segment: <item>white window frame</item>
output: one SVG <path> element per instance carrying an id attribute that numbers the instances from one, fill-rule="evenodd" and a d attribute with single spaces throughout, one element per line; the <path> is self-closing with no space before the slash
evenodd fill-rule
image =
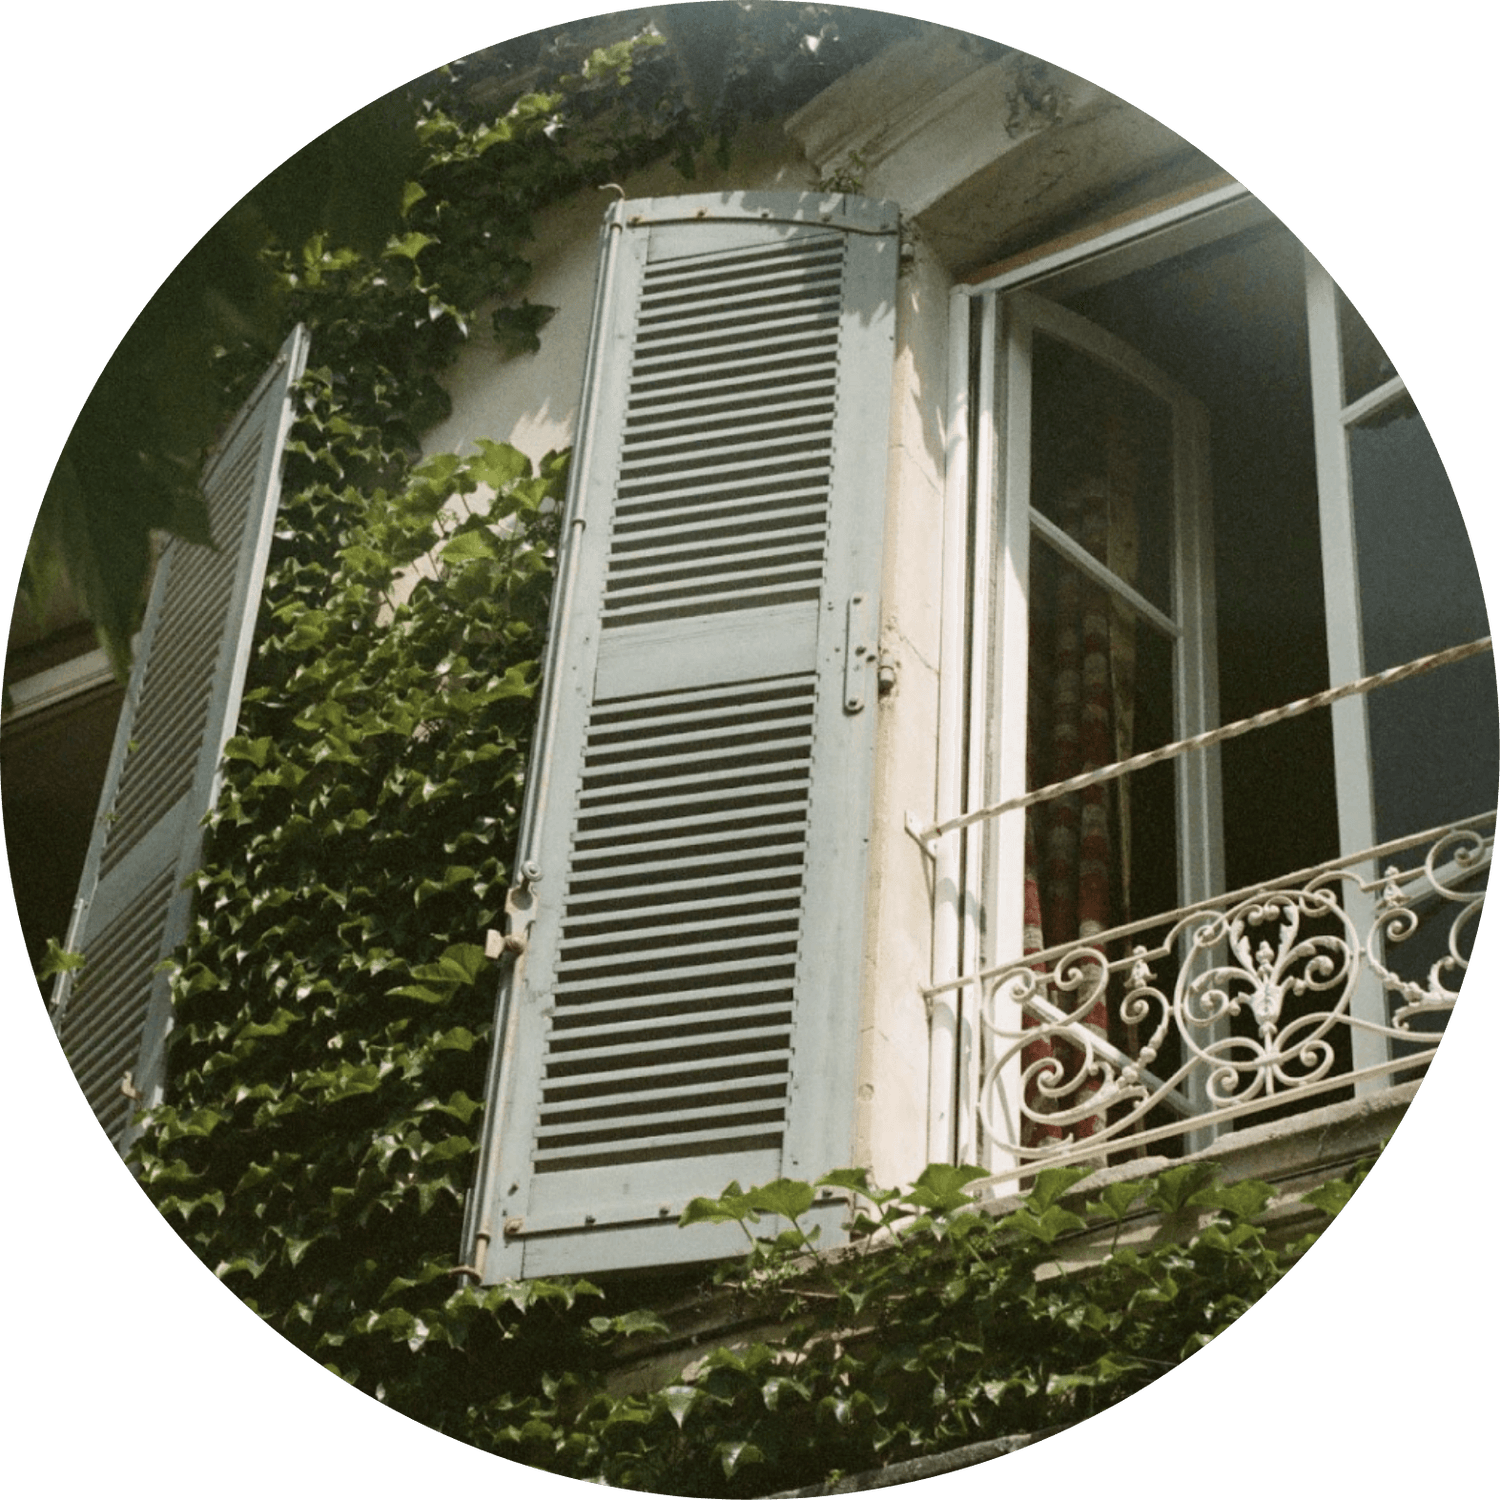
<path id="1" fill-rule="evenodd" d="M 1035 525 L 1028 505 L 1004 505 L 1005 496 L 1029 494 L 1030 333 L 1044 324 L 1078 347 L 1088 337 L 1102 358 L 1137 380 L 1144 373 L 1125 347 L 1034 295 L 1068 296 L 1272 219 L 1240 184 L 1230 182 L 1014 258 L 953 291 L 950 309 L 950 389 L 945 561 L 937 823 L 1006 799 L 1025 790 L 1025 697 L 1029 545 Z M 1363 675 L 1347 447 L 1348 426 L 1403 393 L 1398 377 L 1346 407 L 1333 282 L 1307 257 L 1309 342 L 1330 680 L 1334 684 Z M 976 822 L 935 842 L 933 984 L 944 984 L 1021 950 L 1024 813 L 1017 810 L 996 817 L 992 833 Z M 1186 736 L 1218 723 L 1215 625 L 1207 496 L 1191 503 L 1179 488 L 1174 519 L 1176 623 L 1189 648 L 1174 652 L 1177 734 Z M 980 1144 L 973 1136 L 980 1071 L 980 985 L 973 983 L 933 994 L 928 1156 L 964 1162 L 980 1159 Z M 1195 839 L 1179 838 L 1179 899 L 1186 904 L 1223 890 L 1222 824 L 1217 756 L 1199 753 L 1178 764 L 1178 828 L 1198 830 Z M 1359 695 L 1335 707 L 1335 763 L 1341 854 L 1374 846 L 1370 751 L 1364 698 Z M 1174 476 L 1202 475 L 1208 434 L 1174 418 Z M 1385 1024 L 1385 994 L 1370 975 L 1355 998 L 1355 1015 Z M 1357 1032 L 1355 1070 L 1386 1059 L 1385 1040 Z M 1001 699 L 1021 702 L 1023 712 L 995 713 Z M 1361 1093 L 1384 1086 L 1365 1079 Z"/>
<path id="2" fill-rule="evenodd" d="M 1309 252 L 1304 257 L 1315 451 L 1330 678 L 1332 684 L 1365 676 L 1364 638 L 1349 447 L 1350 429 L 1405 396 L 1406 384 L 1397 374 L 1351 402 L 1346 402 L 1344 354 L 1338 314 L 1338 290 L 1331 276 Z M 1367 696 L 1360 694 L 1332 705 L 1339 854 L 1347 856 L 1377 845 L 1373 772 Z M 1350 999 L 1354 1018 L 1384 1027 L 1388 1020 L 1388 998 L 1376 972 L 1366 967 Z M 1390 1043 L 1375 1031 L 1353 1029 L 1353 1070 L 1377 1067 L 1390 1059 Z M 1376 933 L 1374 892 L 1355 889 L 1348 895 L 1350 914 L 1358 930 Z M 1378 1092 L 1387 1085 L 1381 1077 L 1365 1077 L 1354 1084 L 1357 1097 Z M 1373 861 L 1355 867 L 1361 881 L 1373 883 L 1377 872 Z"/>

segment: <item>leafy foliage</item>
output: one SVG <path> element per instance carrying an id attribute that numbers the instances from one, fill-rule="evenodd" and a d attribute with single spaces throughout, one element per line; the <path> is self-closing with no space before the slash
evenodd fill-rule
<path id="1" fill-rule="evenodd" d="M 1190 1162 L 1153 1178 L 1109 1185 L 1095 1200 L 1077 1203 L 1086 1169 L 1042 1170 L 1019 1208 L 999 1219 L 978 1209 L 965 1190 L 979 1170 L 934 1164 L 905 1192 L 874 1188 L 862 1171 L 836 1171 L 812 1184 L 785 1181 L 693 1202 L 682 1223 L 739 1221 L 753 1242 L 744 1266 L 720 1277 L 738 1292 L 742 1321 L 778 1330 L 773 1338 L 713 1350 L 677 1382 L 641 1396 L 617 1397 L 596 1391 L 572 1421 L 548 1415 L 554 1449 L 549 1467 L 606 1483 L 669 1493 L 751 1495 L 820 1482 L 831 1472 L 855 1473 L 996 1436 L 1039 1432 L 1077 1421 L 1138 1389 L 1209 1342 L 1273 1285 L 1312 1239 L 1274 1249 L 1258 1220 L 1273 1192 L 1265 1183 L 1213 1184 L 1212 1170 Z M 1185 1243 L 1163 1237 L 1144 1247 L 1117 1245 L 1100 1263 L 1065 1271 L 1058 1242 L 1143 1210 L 1180 1211 L 1188 1205 L 1206 1221 Z M 849 1197 L 854 1249 L 814 1256 L 817 1227 L 804 1221 L 829 1189 Z M 1303 1200 L 1333 1213 L 1363 1175 L 1362 1168 L 1347 1182 Z M 754 1227 L 777 1215 L 768 1233 Z"/>
<path id="2" fill-rule="evenodd" d="M 448 407 L 436 375 L 466 337 L 480 302 L 516 291 L 518 227 L 487 235 L 506 192 L 523 229 L 558 96 L 526 93 L 498 119 L 468 122 L 434 103 L 415 125 L 419 163 L 402 196 L 401 228 L 372 252 L 322 234 L 272 258 L 286 311 L 309 324 L 317 363 L 299 387 L 282 503 L 237 737 L 228 744 L 189 939 L 178 959 L 167 1102 L 148 1117 L 136 1153 L 143 1186 L 204 1262 L 294 1343 L 363 1388 L 425 1413 L 432 1383 L 461 1398 L 465 1382 L 440 1359 L 414 1359 L 430 1340 L 468 1369 L 493 1371 L 511 1319 L 535 1328 L 588 1290 L 580 1284 L 470 1291 L 452 1267 L 481 1109 L 496 977 L 482 946 L 504 905 L 545 631 L 567 459 L 551 454 L 537 468 L 509 445 L 483 442 L 472 455 L 417 458 L 418 435 Z M 219 361 L 227 390 L 252 380 L 261 354 L 249 340 Z M 632 47 L 590 56 L 576 87 L 627 74 Z M 601 1336 L 584 1323 L 553 1338 L 581 1370 Z"/>
<path id="3" fill-rule="evenodd" d="M 564 464 L 551 459 L 536 476 L 515 451 L 491 444 L 472 460 L 436 459 L 417 466 L 399 492 L 376 490 L 357 508 L 315 476 L 288 507 L 301 544 L 278 561 L 241 733 L 226 749 L 224 789 L 211 823 L 207 868 L 199 878 L 196 925 L 176 986 L 172 1102 L 154 1115 L 142 1166 L 148 1191 L 224 1279 L 285 1331 L 295 1323 L 325 1359 L 351 1338 L 350 1320 L 395 1317 L 382 1300 L 392 1275 L 452 1256 L 482 1087 L 493 987 L 482 936 L 502 908 L 550 578 L 551 542 Z M 341 418 L 315 378 L 299 428 L 301 442 Z M 410 596 L 396 604 L 397 569 L 413 569 Z M 447 554 L 435 577 L 425 572 L 434 542 Z M 478 488 L 506 475 L 486 505 Z M 309 533 L 322 536 L 322 556 L 305 546 Z"/>

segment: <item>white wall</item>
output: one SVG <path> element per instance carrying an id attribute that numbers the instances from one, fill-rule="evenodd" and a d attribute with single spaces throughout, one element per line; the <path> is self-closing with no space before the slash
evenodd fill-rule
<path id="1" fill-rule="evenodd" d="M 948 275 L 920 246 L 898 280 L 895 371 L 890 429 L 881 631 L 882 664 L 894 671 L 894 686 L 879 699 L 863 991 L 864 999 L 856 1155 L 879 1184 L 894 1185 L 912 1181 L 928 1160 L 928 1018 L 921 988 L 931 979 L 932 891 L 930 863 L 905 828 L 908 813 L 927 823 L 935 814 L 944 505 L 944 440 L 947 411 Z"/>

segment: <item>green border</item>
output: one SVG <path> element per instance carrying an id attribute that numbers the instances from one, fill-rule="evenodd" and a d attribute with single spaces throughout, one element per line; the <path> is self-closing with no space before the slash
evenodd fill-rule
<path id="1" fill-rule="evenodd" d="M 6 338 L 12 478 L 0 500 L 0 598 L 10 594 L 41 485 L 91 379 L 169 264 L 251 181 L 336 118 L 427 67 L 507 33 L 587 12 L 576 0 L 449 0 L 422 13 L 382 0 L 336 10 L 279 0 L 222 10 L 174 0 L 139 0 L 134 6 L 49 6 L 12 20 L 6 96 Z M 1500 534 L 1484 484 L 1496 317 L 1487 285 L 1491 198 L 1490 60 L 1498 27 L 1461 0 L 1432 0 L 1394 27 L 1363 7 L 1269 0 L 1248 8 L 1176 0 L 1017 6 L 1014 24 L 974 0 L 901 0 L 900 9 L 1001 36 L 1073 68 L 1180 128 L 1258 191 L 1335 271 L 1408 376 L 1453 474 L 1492 594 L 1500 573 Z M 4 1238 L 8 1439 L 0 1466 L 30 1493 L 143 1495 L 183 1485 L 228 1497 L 325 1492 L 407 1497 L 416 1485 L 492 1485 L 505 1494 L 567 1497 L 570 1484 L 510 1468 L 383 1413 L 284 1346 L 202 1273 L 117 1167 L 50 1041 L 9 910 L 0 910 L 5 962 L 7 1220 Z M 1480 1463 L 1493 1311 L 1477 1181 L 1461 1212 L 1440 1208 L 1486 1135 L 1497 966 L 1488 940 L 1442 1055 L 1380 1171 L 1303 1269 L 1187 1371 L 1032 1455 L 921 1487 L 953 1498 L 1007 1484 L 1200 1490 L 1220 1496 L 1325 1488 L 1393 1495 Z"/>

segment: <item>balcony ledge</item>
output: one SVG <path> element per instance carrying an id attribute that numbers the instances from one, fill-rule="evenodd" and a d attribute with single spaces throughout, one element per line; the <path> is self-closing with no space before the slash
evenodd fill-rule
<path id="1" fill-rule="evenodd" d="M 1276 1189 L 1262 1217 L 1272 1244 L 1285 1244 L 1325 1222 L 1323 1214 L 1300 1201 L 1305 1194 L 1378 1154 L 1399 1124 L 1419 1084 L 1410 1081 L 1375 1093 L 1240 1130 L 1187 1157 L 1146 1156 L 1128 1163 L 1096 1170 L 1061 1201 L 1075 1210 L 1109 1184 L 1143 1179 L 1188 1161 L 1218 1163 L 1222 1185 L 1255 1178 Z M 1058 1240 L 1058 1271 L 1076 1270 L 1104 1260 L 1116 1245 L 1143 1245 L 1191 1237 L 1207 1219 L 1208 1211 L 1168 1216 L 1144 1208 L 1126 1218 L 1117 1232 L 1113 1226 L 1093 1227 Z M 998 1217 L 1017 1210 L 1023 1199 L 1018 1193 L 982 1199 L 982 1210 Z"/>

